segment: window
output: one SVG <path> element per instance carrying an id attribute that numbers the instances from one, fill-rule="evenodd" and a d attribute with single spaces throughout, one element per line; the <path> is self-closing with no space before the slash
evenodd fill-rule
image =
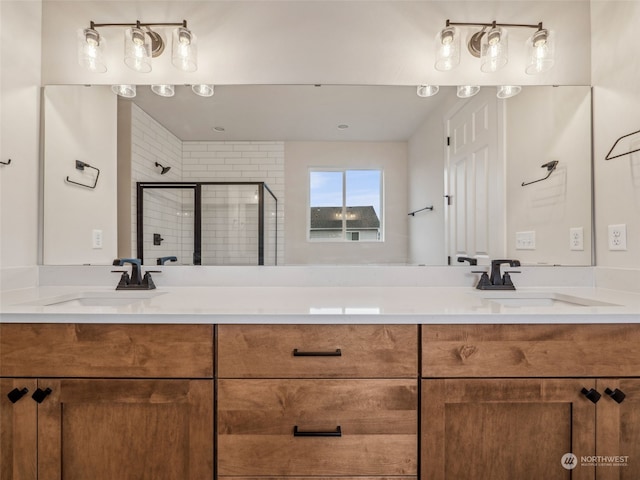
<path id="1" fill-rule="evenodd" d="M 310 204 L 309 227 L 309 239 L 321 241 L 382 241 L 382 170 L 311 170 L 309 180 Z"/>

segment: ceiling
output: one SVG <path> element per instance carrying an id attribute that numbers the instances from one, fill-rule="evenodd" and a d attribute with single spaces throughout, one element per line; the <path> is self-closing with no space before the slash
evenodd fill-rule
<path id="1" fill-rule="evenodd" d="M 446 100 L 447 95 L 456 95 L 453 87 L 443 88 L 437 96 L 426 98 L 417 97 L 415 86 L 263 85 L 215 86 L 215 95 L 206 98 L 195 95 L 189 86 L 177 86 L 175 96 L 167 98 L 152 93 L 149 86 L 138 86 L 136 97 L 132 101 L 183 141 L 205 141 L 218 140 L 243 141 L 406 141 L 424 121 L 430 112 Z M 215 132 L 214 127 L 224 127 L 224 132 Z M 337 128 L 346 124 L 349 128 Z"/>

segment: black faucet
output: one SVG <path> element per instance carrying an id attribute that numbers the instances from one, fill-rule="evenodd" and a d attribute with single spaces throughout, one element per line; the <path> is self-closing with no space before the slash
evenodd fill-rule
<path id="1" fill-rule="evenodd" d="M 177 261 L 177 257 L 175 256 L 164 256 L 166 257 L 161 257 L 157 258 L 157 265 L 163 265 L 168 261 L 175 262 Z"/>
<path id="2" fill-rule="evenodd" d="M 512 267 L 516 267 L 520 266 L 520 262 L 518 260 L 505 259 L 501 260 L 491 260 L 491 270 L 489 275 L 485 272 L 473 272 L 476 273 L 482 273 L 481 277 L 476 287 L 477 289 L 486 290 L 514 290 L 516 289 L 511 280 L 510 273 L 520 273 L 518 272 L 505 272 L 504 276 L 501 275 L 500 268 L 500 264 L 508 264 Z"/>
<path id="3" fill-rule="evenodd" d="M 132 266 L 131 275 L 125 271 L 115 271 L 113 272 L 123 273 L 115 290 L 146 290 L 155 289 L 156 287 L 151 277 L 151 271 L 147 271 L 142 277 L 141 268 L 141 259 L 125 258 L 121 259 L 116 259 L 112 262 L 114 266 L 122 266 L 129 262 Z"/>
<path id="4" fill-rule="evenodd" d="M 462 263 L 466 261 L 469 262 L 469 265 L 474 266 L 478 265 L 477 264 L 477 259 L 469 257 L 461 256 L 459 257 L 457 257 L 457 262 Z"/>

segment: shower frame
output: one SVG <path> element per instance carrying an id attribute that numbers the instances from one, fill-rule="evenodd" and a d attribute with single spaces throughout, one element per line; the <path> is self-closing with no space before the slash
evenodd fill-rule
<path id="1" fill-rule="evenodd" d="M 275 229 L 274 264 L 277 265 L 278 236 L 277 207 L 278 199 L 265 182 L 153 182 L 145 181 L 136 183 L 137 198 L 136 219 L 137 258 L 144 262 L 144 215 L 143 194 L 145 189 L 194 189 L 194 246 L 193 265 L 201 265 L 202 249 L 202 186 L 258 186 L 258 265 L 264 265 L 264 228 L 265 222 L 264 207 L 265 191 L 275 200 Z"/>

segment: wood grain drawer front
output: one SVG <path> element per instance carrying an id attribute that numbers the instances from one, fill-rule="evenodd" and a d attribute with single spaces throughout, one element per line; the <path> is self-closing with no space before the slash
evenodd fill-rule
<path id="1" fill-rule="evenodd" d="M 220 325 L 218 329 L 218 375 L 222 378 L 403 378 L 417 377 L 418 349 L 417 325 L 410 325 Z"/>
<path id="2" fill-rule="evenodd" d="M 422 376 L 432 378 L 465 377 L 533 377 L 640 376 L 640 324 L 591 324 L 587 325 L 435 325 L 423 326 L 422 341 Z"/>
<path id="3" fill-rule="evenodd" d="M 0 376 L 79 377 L 97 378 L 101 377 L 164 378 L 213 378 L 213 327 L 209 325 L 149 325 L 43 324 L 0 324 Z"/>
<path id="4" fill-rule="evenodd" d="M 417 380 L 400 379 L 386 380 L 218 380 L 218 472 L 220 476 L 354 476 L 417 475 Z M 294 436 L 295 426 L 299 432 L 312 433 L 307 436 Z M 341 436 L 323 436 L 338 431 L 339 426 Z"/>

